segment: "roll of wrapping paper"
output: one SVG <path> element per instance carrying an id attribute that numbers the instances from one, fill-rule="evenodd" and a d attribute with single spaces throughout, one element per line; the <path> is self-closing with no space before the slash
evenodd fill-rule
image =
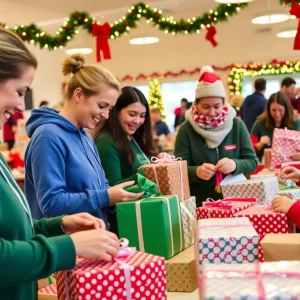
<path id="1" fill-rule="evenodd" d="M 222 174 L 220 172 L 216 172 L 216 183 L 215 190 L 217 193 L 221 193 L 222 192 L 221 185 L 220 185 L 223 179 Z"/>

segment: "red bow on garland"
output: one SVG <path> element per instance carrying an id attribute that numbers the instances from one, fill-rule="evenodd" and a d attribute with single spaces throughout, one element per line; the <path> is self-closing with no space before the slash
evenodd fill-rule
<path id="1" fill-rule="evenodd" d="M 215 35 L 217 32 L 216 28 L 215 26 L 211 26 L 206 28 L 207 29 L 206 40 L 210 41 L 213 47 L 216 47 L 218 44 L 215 39 Z"/>
<path id="2" fill-rule="evenodd" d="M 96 41 L 96 50 L 97 62 L 101 62 L 101 58 L 100 51 L 102 51 L 103 59 L 111 59 L 110 49 L 109 47 L 108 38 L 110 37 L 111 29 L 110 24 L 106 22 L 102 25 L 97 25 L 99 24 L 95 23 L 92 25 L 92 34 L 96 36 L 97 36 Z"/>
<path id="3" fill-rule="evenodd" d="M 292 5 L 290 10 L 290 14 L 296 16 L 297 20 L 298 19 L 300 18 L 300 4 L 296 1 L 294 1 Z M 295 37 L 294 44 L 294 50 L 300 50 L 300 19 L 299 21 L 297 31 L 297 33 Z"/>

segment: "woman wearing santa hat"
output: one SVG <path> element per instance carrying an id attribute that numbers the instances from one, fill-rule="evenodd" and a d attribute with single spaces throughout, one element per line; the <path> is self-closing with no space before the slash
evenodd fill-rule
<path id="1" fill-rule="evenodd" d="M 191 192 L 192 196 L 196 196 L 197 206 L 200 206 L 203 201 L 208 198 L 218 199 L 222 198 L 220 191 L 220 182 L 226 175 L 231 174 L 236 175 L 242 173 L 246 175 L 254 171 L 257 165 L 256 155 L 251 143 L 248 132 L 243 122 L 236 118 L 236 113 L 234 109 L 225 102 L 226 94 L 224 87 L 218 75 L 216 75 L 211 67 L 205 66 L 201 71 L 195 94 L 195 101 L 192 106 L 186 113 L 186 122 L 181 125 L 177 137 L 175 147 L 175 155 L 187 161 Z"/>

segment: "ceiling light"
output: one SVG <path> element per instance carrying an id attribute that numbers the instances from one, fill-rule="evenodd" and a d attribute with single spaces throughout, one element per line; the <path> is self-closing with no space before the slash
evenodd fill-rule
<path id="1" fill-rule="evenodd" d="M 288 13 L 284 12 L 268 11 L 268 12 L 257 15 L 256 17 L 252 19 L 252 23 L 255 24 L 269 24 L 283 22 L 289 19 L 290 17 L 290 15 Z"/>
<path id="2" fill-rule="evenodd" d="M 134 38 L 129 41 L 130 44 L 136 45 L 140 45 L 153 44 L 158 42 L 159 40 L 160 39 L 156 37 L 152 37 L 148 36 L 150 37 L 142 37 Z"/>
<path id="3" fill-rule="evenodd" d="M 242 3 L 251 2 L 255 0 L 215 0 L 216 2 L 226 4 L 231 4 Z"/>
<path id="4" fill-rule="evenodd" d="M 70 55 L 78 53 L 83 54 L 89 54 L 93 52 L 94 51 L 90 48 L 74 48 L 66 50 L 66 54 Z"/>
<path id="5" fill-rule="evenodd" d="M 293 28 L 291 29 L 286 29 L 281 31 L 277 33 L 277 37 L 282 38 L 294 38 L 296 35 L 297 34 L 297 30 Z"/>

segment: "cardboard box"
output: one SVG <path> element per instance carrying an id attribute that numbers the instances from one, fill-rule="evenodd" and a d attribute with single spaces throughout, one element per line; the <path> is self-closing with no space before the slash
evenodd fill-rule
<path id="1" fill-rule="evenodd" d="M 175 256 L 170 259 L 165 261 L 166 267 L 167 291 L 170 292 L 193 292 L 197 287 L 197 276 L 196 271 L 195 258 L 194 247 L 189 247 Z"/>
<path id="2" fill-rule="evenodd" d="M 296 260 L 300 260 L 300 234 L 293 233 L 295 234 L 267 234 L 261 241 L 261 245 L 263 250 L 264 256 L 264 261 L 279 261 L 284 260 L 289 261 Z"/>

